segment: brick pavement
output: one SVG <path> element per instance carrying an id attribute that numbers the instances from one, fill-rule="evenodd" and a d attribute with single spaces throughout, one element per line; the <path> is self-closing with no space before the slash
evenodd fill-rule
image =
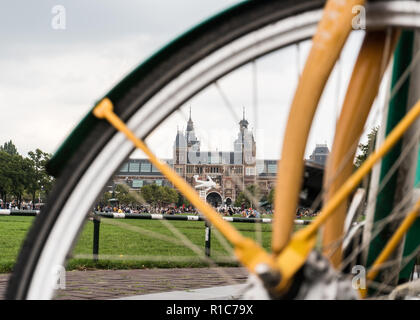
<path id="1" fill-rule="evenodd" d="M 244 283 L 247 277 L 247 271 L 243 268 L 229 267 L 231 268 L 185 268 L 163 269 L 116 270 L 73 271 L 66 272 L 66 289 L 58 291 L 55 299 L 62 300 L 87 299 L 93 299 L 97 300 L 121 298 L 121 297 L 179 290 L 185 290 Z M 9 275 L 5 274 L 0 274 L 0 299 L 3 298 Z"/>

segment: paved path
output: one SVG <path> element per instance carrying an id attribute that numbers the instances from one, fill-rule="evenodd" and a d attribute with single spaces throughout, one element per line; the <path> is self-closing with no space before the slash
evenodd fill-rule
<path id="1" fill-rule="evenodd" d="M 207 288 L 194 289 L 172 291 L 139 295 L 118 298 L 118 300 L 190 300 L 237 300 L 241 299 L 243 293 L 246 286 L 246 284 L 237 284 L 235 285 L 219 286 Z"/>
<path id="2" fill-rule="evenodd" d="M 193 289 L 240 284 L 246 282 L 247 274 L 245 268 L 186 268 L 164 269 L 118 270 L 73 271 L 66 272 L 66 290 L 58 290 L 56 299 L 60 300 L 89 299 L 116 299 L 125 297 L 174 291 L 185 291 Z M 0 274 L 0 298 L 3 298 L 9 275 L 5 274 Z"/>

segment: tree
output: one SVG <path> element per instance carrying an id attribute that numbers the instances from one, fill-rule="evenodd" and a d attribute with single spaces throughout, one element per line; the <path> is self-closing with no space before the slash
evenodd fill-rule
<path id="1" fill-rule="evenodd" d="M 159 188 L 161 189 L 162 197 L 162 204 L 167 204 L 165 205 L 174 204 L 178 201 L 178 194 L 176 190 L 167 186 L 160 186 Z"/>
<path id="2" fill-rule="evenodd" d="M 10 178 L 12 182 L 12 187 L 10 191 L 17 201 L 18 205 L 21 205 L 23 195 L 28 183 L 28 173 L 32 168 L 30 161 L 26 158 L 21 157 L 23 156 L 16 154 L 11 156 L 11 162 L 9 166 L 9 170 Z"/>
<path id="3" fill-rule="evenodd" d="M 140 193 L 143 198 L 148 204 L 152 205 L 156 205 L 158 200 L 156 197 L 157 197 L 157 190 L 156 190 L 158 186 L 153 184 L 149 184 L 151 185 L 146 185 L 141 188 Z"/>
<path id="4" fill-rule="evenodd" d="M 1 145 L 0 147 L 0 151 L 3 151 L 9 154 L 10 155 L 18 155 L 18 152 L 16 147 L 13 143 L 11 139 L 9 142 L 5 142 L 2 147 Z"/>
<path id="5" fill-rule="evenodd" d="M 120 184 L 117 184 L 114 191 L 115 195 L 115 197 L 119 202 L 120 204 L 129 205 L 133 205 L 138 203 L 139 202 L 136 197 L 133 193 L 134 192 L 130 191 L 128 186 Z"/>
<path id="6" fill-rule="evenodd" d="M 37 150 L 28 152 L 29 160 L 33 168 L 28 169 L 27 186 L 28 192 L 31 193 L 33 206 L 34 206 L 37 193 L 41 194 L 43 191 L 47 196 L 50 191 L 52 187 L 54 181 L 53 177 L 49 175 L 46 171 L 46 164 L 51 159 L 51 155 L 39 149 L 35 149 Z"/>
<path id="7" fill-rule="evenodd" d="M 360 143 L 358 147 L 361 153 L 357 155 L 355 159 L 355 164 L 356 168 L 359 168 L 363 162 L 367 159 L 371 152 L 374 150 L 376 141 L 377 133 L 379 128 L 377 125 L 376 127 L 372 128 L 370 132 L 367 137 L 368 137 L 368 140 L 366 144 Z"/>
<path id="8" fill-rule="evenodd" d="M 354 162 L 355 169 L 359 168 L 375 149 L 376 140 L 379 127 L 377 126 L 373 128 L 372 128 L 369 134 L 368 135 L 368 140 L 366 144 L 360 143 L 358 147 L 360 151 L 360 155 L 359 153 L 355 158 L 355 164 Z M 367 199 L 370 188 L 370 182 L 372 173 L 371 172 L 365 176 L 360 184 L 360 187 L 365 189 L 367 191 L 365 199 Z"/>
<path id="9" fill-rule="evenodd" d="M 4 151 L 2 148 L 0 151 L 0 194 L 1 198 L 5 203 L 7 200 L 7 195 L 11 193 L 13 182 L 11 178 L 10 171 L 10 165 L 12 161 L 12 156 Z"/>
<path id="10" fill-rule="evenodd" d="M 243 191 L 238 194 L 238 196 L 235 201 L 234 204 L 235 207 L 240 207 L 243 205 L 246 207 L 252 207 L 254 208 L 259 205 L 260 199 L 261 198 L 260 193 L 258 186 L 254 185 L 250 185 L 246 187 L 246 192 Z"/>
<path id="11" fill-rule="evenodd" d="M 275 189 L 273 187 L 268 194 L 267 197 L 267 202 L 272 206 L 273 206 L 274 200 Z"/>
<path id="12" fill-rule="evenodd" d="M 172 204 L 176 204 L 179 198 L 176 190 L 167 186 L 159 186 L 155 184 L 152 184 L 141 187 L 141 195 L 147 203 L 153 206 L 160 206 Z"/>
<path id="13" fill-rule="evenodd" d="M 32 199 L 34 205 L 37 193 L 41 196 L 42 193 L 48 194 L 53 184 L 53 179 L 46 171 L 45 166 L 51 155 L 38 149 L 33 152 L 29 152 L 27 158 L 20 155 L 12 141 L 9 141 L 0 146 L 0 196 L 3 201 L 7 203 L 9 195 L 11 200 L 16 200 L 19 206 L 25 196 Z"/>
<path id="14" fill-rule="evenodd" d="M 191 203 L 187 200 L 189 199 L 186 199 L 178 190 L 177 192 L 178 198 L 176 202 L 176 204 L 178 207 L 182 207 L 183 206 L 187 207 L 191 206 Z"/>
<path id="15" fill-rule="evenodd" d="M 99 198 L 98 204 L 101 206 L 105 206 L 110 204 L 109 201 L 112 197 L 112 192 L 106 190 L 106 191 L 103 192 L 100 199 Z"/>
<path id="16" fill-rule="evenodd" d="M 15 201 L 16 199 L 19 205 L 22 201 L 22 199 L 24 194 L 27 189 L 29 182 L 29 178 L 32 171 L 32 165 L 28 158 L 24 158 L 18 154 L 10 154 L 4 151 L 0 151 L 0 193 L 2 200 L 7 202 L 7 195 L 14 196 Z"/>

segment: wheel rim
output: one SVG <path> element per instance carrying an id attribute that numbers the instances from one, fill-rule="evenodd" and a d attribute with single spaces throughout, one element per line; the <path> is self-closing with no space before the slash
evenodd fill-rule
<path id="1" fill-rule="evenodd" d="M 228 73 L 257 58 L 291 44 L 310 38 L 314 31 L 321 15 L 322 10 L 313 10 L 286 19 L 257 31 L 237 40 L 214 53 L 178 77 L 151 99 L 137 112 L 128 120 L 128 125 L 138 136 L 145 137 L 164 119 L 185 102 L 201 90 Z M 29 286 L 27 298 L 32 299 L 50 299 L 53 294 L 53 286 L 55 279 L 49 270 L 54 266 L 62 264 L 84 220 L 85 215 L 109 178 L 121 164 L 133 149 L 131 144 L 118 132 L 109 142 L 94 161 L 78 183 L 62 210 L 47 240 Z M 376 15 L 367 20 L 368 25 L 377 28 L 384 26 L 419 26 L 420 21 L 412 19 L 420 9 L 418 5 L 414 8 L 411 1 L 400 1 L 393 3 L 384 2 L 374 3 L 371 7 L 379 12 L 388 13 L 379 20 Z M 260 36 L 258 45 L 247 42 L 246 36 L 250 38 Z M 223 51 L 227 52 L 235 48 L 236 54 L 226 55 Z"/>

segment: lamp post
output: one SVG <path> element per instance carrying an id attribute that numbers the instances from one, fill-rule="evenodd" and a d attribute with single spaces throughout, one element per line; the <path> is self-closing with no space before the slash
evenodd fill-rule
<path id="1" fill-rule="evenodd" d="M 115 206 L 118 206 L 118 199 L 115 198 L 115 189 L 116 185 L 114 181 L 113 183 L 112 186 L 112 197 L 109 201 L 112 207 L 112 211 Z"/>

